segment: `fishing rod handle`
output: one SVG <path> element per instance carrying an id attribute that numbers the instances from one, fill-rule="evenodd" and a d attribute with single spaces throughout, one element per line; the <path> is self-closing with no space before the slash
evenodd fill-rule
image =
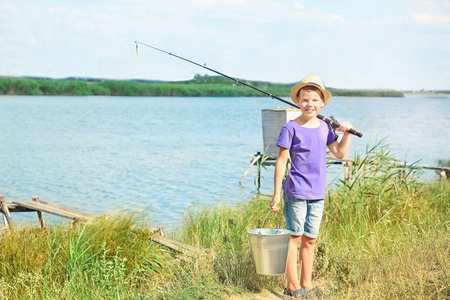
<path id="1" fill-rule="evenodd" d="M 357 131 L 353 129 L 350 129 L 346 131 L 348 132 L 359 137 L 362 137 L 363 135 L 362 133 L 358 132 Z"/>

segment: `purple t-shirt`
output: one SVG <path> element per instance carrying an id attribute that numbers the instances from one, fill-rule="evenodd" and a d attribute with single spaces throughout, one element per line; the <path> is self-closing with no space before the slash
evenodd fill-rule
<path id="1" fill-rule="evenodd" d="M 283 185 L 284 192 L 289 196 L 306 200 L 314 200 L 325 199 L 326 189 L 326 158 L 327 146 L 331 144 L 335 141 L 336 136 L 329 125 L 320 119 L 320 125 L 316 128 L 308 128 L 301 126 L 294 121 L 290 121 L 282 127 L 277 143 L 277 146 L 289 149 L 292 164 L 292 168 L 289 170 L 288 175 Z"/>

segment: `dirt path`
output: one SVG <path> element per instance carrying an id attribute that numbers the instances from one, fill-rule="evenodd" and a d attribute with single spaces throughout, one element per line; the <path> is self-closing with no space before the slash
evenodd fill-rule
<path id="1" fill-rule="evenodd" d="M 283 292 L 281 287 L 280 289 L 276 289 L 272 290 L 264 289 L 259 292 L 252 293 L 246 292 L 248 293 L 236 294 L 231 296 L 226 300 L 273 300 L 286 299 L 282 294 Z M 318 280 L 313 281 L 313 286 L 317 286 L 321 291 L 323 295 L 317 299 L 321 299 L 328 298 L 331 294 L 332 290 L 331 289 L 331 285 L 327 284 L 324 281 Z"/>
<path id="2" fill-rule="evenodd" d="M 264 289 L 259 293 L 251 293 L 235 294 L 228 298 L 228 300 L 276 300 L 283 299 L 282 292 L 280 291 L 270 291 L 266 289 Z"/>

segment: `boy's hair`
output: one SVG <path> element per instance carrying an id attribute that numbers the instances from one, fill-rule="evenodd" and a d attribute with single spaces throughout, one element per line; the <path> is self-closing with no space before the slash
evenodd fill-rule
<path id="1" fill-rule="evenodd" d="M 297 96 L 298 98 L 300 95 L 300 91 L 303 90 L 311 90 L 316 92 L 320 95 L 322 100 L 325 102 L 325 98 L 321 90 L 318 88 L 314 86 L 306 86 L 304 87 L 303 87 L 298 91 Z"/>

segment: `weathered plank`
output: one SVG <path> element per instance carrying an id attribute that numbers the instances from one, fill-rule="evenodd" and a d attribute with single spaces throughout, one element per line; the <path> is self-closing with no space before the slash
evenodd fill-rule
<path id="1" fill-rule="evenodd" d="M 154 228 L 145 228 L 134 226 L 133 225 L 132 230 L 148 230 L 152 235 L 152 241 L 172 250 L 179 252 L 182 255 L 176 255 L 176 257 L 181 259 L 186 260 L 188 256 L 196 255 L 200 253 L 202 249 L 181 242 L 170 239 L 171 238 L 164 237 L 163 229 L 162 225 Z"/>
<path id="2" fill-rule="evenodd" d="M 11 217 L 8 206 L 6 203 L 5 198 L 4 196 L 0 196 L 0 205 L 3 215 L 4 213 L 5 219 L 5 227 L 10 228 L 14 227 L 13 226 L 13 223 Z"/>
<path id="3" fill-rule="evenodd" d="M 155 228 L 151 228 L 148 230 L 152 233 L 160 235 L 160 236 L 164 236 L 163 227 L 161 226 L 159 226 Z"/>
<path id="4" fill-rule="evenodd" d="M 39 202 L 42 204 L 43 204 L 50 208 L 54 208 L 54 209 L 66 211 L 66 212 L 75 214 L 79 217 L 81 216 L 82 218 L 89 219 L 94 219 L 98 218 L 98 216 L 81 211 L 74 209 L 51 203 L 49 203 L 45 201 L 40 200 Z"/>
<path id="5" fill-rule="evenodd" d="M 10 212 L 10 213 L 17 212 L 30 212 L 35 211 L 35 210 L 20 206 L 21 205 L 17 205 L 10 202 L 7 202 L 7 206 Z"/>
<path id="6" fill-rule="evenodd" d="M 75 220 L 80 219 L 94 219 L 91 217 L 87 217 L 85 213 L 57 205 L 50 204 L 45 202 L 37 202 L 33 201 L 27 202 L 20 202 L 16 201 L 12 203 L 18 205 L 37 211 L 40 211 Z"/>
<path id="7" fill-rule="evenodd" d="M 169 238 L 157 235 L 154 235 L 152 239 L 159 244 L 160 244 L 166 247 L 181 253 L 189 255 L 195 255 L 199 253 L 200 252 L 199 248 L 180 242 L 170 239 Z"/>

